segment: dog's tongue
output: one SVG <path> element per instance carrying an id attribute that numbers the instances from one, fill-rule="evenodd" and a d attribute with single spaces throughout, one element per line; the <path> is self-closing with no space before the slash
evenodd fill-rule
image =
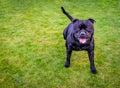
<path id="1" fill-rule="evenodd" d="M 85 38 L 80 38 L 79 42 L 80 41 L 82 43 L 86 43 L 87 39 Z"/>

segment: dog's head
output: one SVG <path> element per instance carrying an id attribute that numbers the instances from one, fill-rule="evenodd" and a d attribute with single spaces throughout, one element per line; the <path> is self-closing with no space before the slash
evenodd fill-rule
<path id="1" fill-rule="evenodd" d="M 72 21 L 73 25 L 73 33 L 72 33 L 75 40 L 80 42 L 81 44 L 85 44 L 89 42 L 91 39 L 94 33 L 94 28 L 93 23 L 94 25 L 95 20 L 92 19 L 82 20 L 75 19 Z"/>

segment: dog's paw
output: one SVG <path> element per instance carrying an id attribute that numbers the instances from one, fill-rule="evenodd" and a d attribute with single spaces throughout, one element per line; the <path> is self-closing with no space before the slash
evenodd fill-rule
<path id="1" fill-rule="evenodd" d="M 70 63 L 68 62 L 66 62 L 64 66 L 67 68 L 70 67 Z"/>
<path id="2" fill-rule="evenodd" d="M 98 70 L 94 69 L 90 71 L 94 74 L 98 73 L 97 72 L 97 71 Z"/>

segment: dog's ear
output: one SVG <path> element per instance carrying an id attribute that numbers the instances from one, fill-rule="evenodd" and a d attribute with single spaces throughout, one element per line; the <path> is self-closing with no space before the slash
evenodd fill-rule
<path id="1" fill-rule="evenodd" d="M 77 19 L 73 19 L 72 22 L 74 23 L 79 20 Z"/>
<path id="2" fill-rule="evenodd" d="M 93 23 L 96 22 L 94 19 L 90 18 L 88 20 Z"/>

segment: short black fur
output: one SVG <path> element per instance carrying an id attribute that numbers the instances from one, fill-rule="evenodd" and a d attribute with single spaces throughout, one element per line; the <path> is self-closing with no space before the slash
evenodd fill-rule
<path id="1" fill-rule="evenodd" d="M 69 18 L 71 22 L 64 30 L 63 34 L 64 38 L 66 41 L 65 46 L 66 44 L 66 58 L 65 67 L 69 67 L 70 65 L 70 61 L 71 55 L 73 50 L 77 51 L 86 50 L 88 53 L 89 60 L 90 62 L 90 66 L 91 72 L 95 74 L 97 72 L 94 64 L 94 25 L 93 25 L 95 21 L 95 20 L 91 18 L 84 20 L 74 19 L 70 14 L 69 16 L 69 12 L 68 14 L 62 6 L 61 8 L 63 13 Z"/>

